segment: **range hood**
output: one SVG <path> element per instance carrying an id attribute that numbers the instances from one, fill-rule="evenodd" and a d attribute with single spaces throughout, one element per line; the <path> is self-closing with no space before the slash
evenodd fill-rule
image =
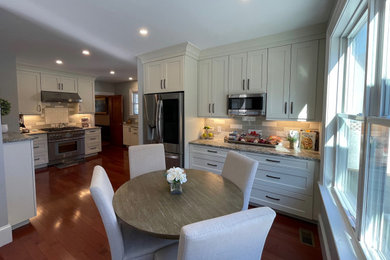
<path id="1" fill-rule="evenodd" d="M 52 102 L 69 103 L 78 103 L 82 102 L 82 100 L 78 93 L 55 92 L 49 91 L 41 91 L 41 101 L 44 102 L 48 103 Z"/>

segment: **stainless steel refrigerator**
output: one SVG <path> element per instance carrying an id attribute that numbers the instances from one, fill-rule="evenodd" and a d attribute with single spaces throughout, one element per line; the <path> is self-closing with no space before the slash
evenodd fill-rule
<path id="1" fill-rule="evenodd" d="M 174 167 L 184 167 L 184 92 L 170 92 L 172 93 L 150 94 L 144 94 L 143 129 L 144 133 L 143 134 L 144 144 L 159 143 L 164 143 L 166 163 L 167 168 Z"/>

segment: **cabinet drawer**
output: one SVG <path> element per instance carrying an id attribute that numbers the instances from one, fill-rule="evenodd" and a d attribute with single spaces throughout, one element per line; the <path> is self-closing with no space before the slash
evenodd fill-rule
<path id="1" fill-rule="evenodd" d="M 85 137 L 92 135 L 100 135 L 100 129 L 98 128 L 94 129 L 86 129 L 85 132 Z"/>
<path id="2" fill-rule="evenodd" d="M 207 146 L 191 145 L 191 152 L 200 153 L 210 156 L 224 158 L 226 158 L 228 152 L 229 151 L 224 149 L 211 147 Z"/>
<path id="3" fill-rule="evenodd" d="M 219 174 L 221 174 L 223 169 L 224 162 L 211 160 L 204 159 L 202 158 L 192 157 L 191 160 L 191 168 L 196 169 L 204 170 L 212 172 Z"/>
<path id="4" fill-rule="evenodd" d="M 35 139 L 33 140 L 34 144 L 36 143 L 43 142 L 47 142 L 47 134 L 38 134 L 36 135 L 32 135 Z"/>
<path id="5" fill-rule="evenodd" d="M 86 135 L 85 137 L 85 141 L 86 143 L 97 142 L 101 142 L 100 137 L 101 139 L 100 135 L 92 134 L 94 135 Z"/>
<path id="6" fill-rule="evenodd" d="M 41 153 L 35 154 L 34 152 L 34 165 L 37 166 L 44 164 L 47 164 L 48 162 L 48 156 L 47 152 L 45 153 Z"/>
<path id="7" fill-rule="evenodd" d="M 262 184 L 273 187 L 303 194 L 310 195 L 310 197 L 313 193 L 313 174 L 305 171 L 295 171 L 286 169 L 286 171 L 280 171 L 280 169 L 275 168 L 263 168 L 259 165 L 254 182 L 260 184 Z"/>
<path id="8" fill-rule="evenodd" d="M 101 150 L 101 145 L 99 144 L 93 144 L 95 145 L 90 145 L 85 147 L 85 153 L 86 155 L 100 152 Z"/>
<path id="9" fill-rule="evenodd" d="M 313 201 L 312 196 L 309 196 L 291 192 L 278 189 L 278 188 L 269 187 L 261 185 L 254 184 L 251 192 L 250 202 L 261 205 L 268 206 L 274 209 L 306 218 L 312 219 L 312 205 Z"/>
<path id="10" fill-rule="evenodd" d="M 258 154 L 245 152 L 243 154 L 259 162 L 259 167 L 262 165 L 266 165 L 274 167 L 283 167 L 294 168 L 307 171 L 310 172 L 314 171 L 314 167 L 315 163 L 313 161 L 307 160 L 288 158 L 281 156 L 266 155 L 262 155 Z"/>

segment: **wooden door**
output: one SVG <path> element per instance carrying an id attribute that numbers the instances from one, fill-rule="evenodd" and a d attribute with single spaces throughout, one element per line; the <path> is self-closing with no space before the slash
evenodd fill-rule
<path id="1" fill-rule="evenodd" d="M 227 107 L 228 85 L 228 56 L 224 56 L 222 57 L 214 58 L 212 62 L 212 108 L 211 106 L 212 112 L 212 116 L 219 117 L 227 117 Z"/>
<path id="2" fill-rule="evenodd" d="M 110 126 L 110 138 L 111 144 L 118 145 L 123 145 L 123 99 L 122 95 L 116 95 L 114 96 L 109 96 L 108 98 L 109 104 Z"/>
<path id="3" fill-rule="evenodd" d="M 239 94 L 246 93 L 246 72 L 247 58 L 247 54 L 246 52 L 244 53 L 230 55 L 229 60 L 229 94 Z"/>
<path id="4" fill-rule="evenodd" d="M 267 109 L 266 111 L 267 119 L 284 119 L 288 118 L 289 110 L 289 92 L 290 76 L 291 44 L 286 46 L 272 48 L 268 49 L 268 61 L 267 98 Z"/>
<path id="5" fill-rule="evenodd" d="M 248 93 L 266 93 L 267 67 L 267 49 L 262 49 L 264 50 L 260 50 L 248 52 L 247 73 L 247 77 L 246 88 Z"/>
<path id="6" fill-rule="evenodd" d="M 317 80 L 317 69 L 318 47 L 318 40 L 307 42 L 292 45 L 291 77 L 290 92 L 290 104 L 289 102 L 290 113 L 289 118 L 296 119 L 314 120 L 315 115 Z"/>
<path id="7" fill-rule="evenodd" d="M 212 77 L 211 72 L 212 74 L 212 69 L 211 65 L 212 63 L 211 59 L 207 59 L 199 62 L 198 69 L 198 116 L 201 117 L 209 117 L 210 115 L 211 107 L 210 100 L 211 81 Z"/>

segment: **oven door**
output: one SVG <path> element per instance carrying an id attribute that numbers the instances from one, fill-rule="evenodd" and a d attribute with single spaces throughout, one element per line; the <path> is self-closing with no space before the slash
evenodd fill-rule
<path id="1" fill-rule="evenodd" d="M 79 138 L 75 139 L 71 139 L 61 140 L 51 141 L 50 140 L 48 149 L 49 155 L 49 163 L 54 163 L 64 161 L 66 161 L 66 159 L 75 158 L 79 157 L 84 155 L 84 138 Z"/>
<path id="2" fill-rule="evenodd" d="M 241 94 L 239 95 L 230 95 L 228 99 L 228 114 L 232 116 L 236 115 L 245 116 L 266 116 L 265 110 L 266 104 L 266 94 Z"/>

